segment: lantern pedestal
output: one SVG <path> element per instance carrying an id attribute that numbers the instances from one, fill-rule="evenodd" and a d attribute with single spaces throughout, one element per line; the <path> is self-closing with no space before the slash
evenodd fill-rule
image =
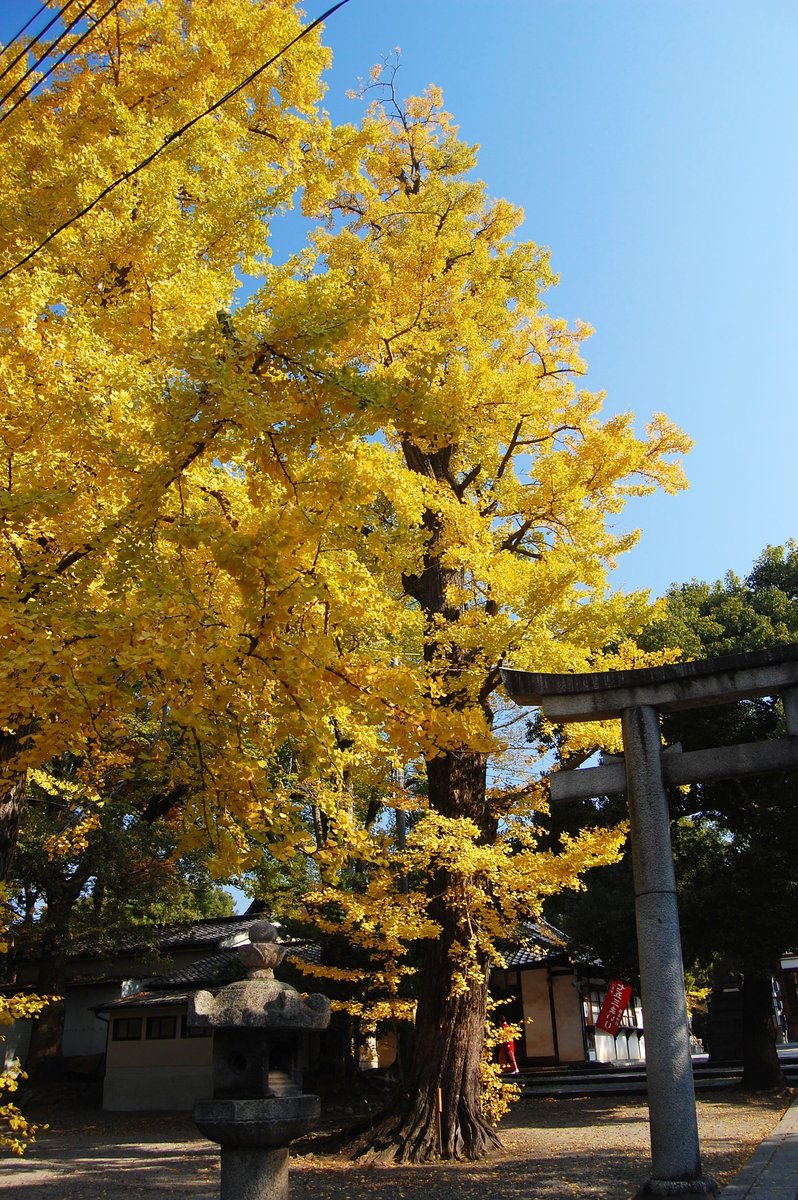
<path id="1" fill-rule="evenodd" d="M 214 1029 L 213 1072 L 214 1096 L 195 1105 L 194 1120 L 201 1133 L 221 1146 L 221 1200 L 287 1200 L 289 1143 L 316 1127 L 320 1114 L 319 1097 L 302 1093 L 302 1051 L 306 1033 L 328 1027 L 330 1014 L 329 1000 L 318 994 L 302 997 L 289 985 L 274 979 L 273 970 L 285 953 L 276 943 L 277 930 L 266 922 L 257 922 L 250 928 L 249 941 L 234 947 L 248 968 L 248 979 L 221 988 L 217 995 L 199 991 L 189 1001 L 188 1025 Z"/>

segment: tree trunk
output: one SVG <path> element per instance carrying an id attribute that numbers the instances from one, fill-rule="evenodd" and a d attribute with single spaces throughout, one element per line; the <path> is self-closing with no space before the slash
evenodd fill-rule
<path id="1" fill-rule="evenodd" d="M 450 951 L 457 925 L 456 910 L 450 909 L 441 941 L 428 943 L 423 952 L 419 978 L 419 996 L 413 1052 L 397 1102 L 367 1133 L 357 1138 L 348 1149 L 353 1156 L 376 1157 L 395 1162 L 423 1162 L 438 1158 L 476 1160 L 501 1147 L 501 1141 L 482 1115 L 480 1067 L 486 1020 L 487 983 L 474 983 L 468 991 L 451 996 L 452 962 Z"/>
<path id="2" fill-rule="evenodd" d="M 25 1072 L 34 1083 L 63 1076 L 65 1066 L 62 1052 L 65 1015 L 65 1003 L 63 997 L 56 997 L 34 1021 L 28 1053 L 24 1064 Z"/>
<path id="3" fill-rule="evenodd" d="M 774 1090 L 785 1086 L 786 1081 L 782 1072 L 776 1048 L 776 1030 L 773 1004 L 772 981 L 770 974 L 757 974 L 745 973 L 743 985 L 743 1048 L 744 1060 L 743 1087 L 752 1091 Z"/>
<path id="4" fill-rule="evenodd" d="M 352 1152 L 400 1162 L 421 1162 L 436 1158 L 477 1160 L 502 1144 L 483 1116 L 481 1101 L 481 1062 L 487 1014 L 487 959 L 478 951 L 465 980 L 457 978 L 464 940 L 471 930 L 473 917 L 463 897 L 462 875 L 434 863 L 427 881 L 428 912 L 441 929 L 440 940 L 424 942 L 418 974 L 418 998 L 412 1055 L 406 1068 L 397 1101 L 379 1122 L 350 1146 Z M 472 819 L 484 844 L 495 840 L 497 823 L 489 814 L 486 801 L 487 756 L 462 747 L 445 751 L 427 760 L 429 809 L 445 817 Z M 427 508 L 422 516 L 427 542 L 421 573 L 403 576 L 404 591 L 418 603 L 429 624 L 424 641 L 424 660 L 431 668 L 439 660 L 441 648 L 436 631 L 439 620 L 456 625 L 462 613 L 450 600 L 450 587 L 458 582 L 458 573 L 445 565 L 442 516 L 436 508 Z M 462 670 L 470 661 L 469 653 L 449 646 L 443 653 L 444 664 L 435 670 L 442 690 L 437 702 L 451 711 L 478 705 L 489 726 L 493 718 L 486 696 L 472 696 L 462 690 Z M 454 487 L 451 471 L 453 446 L 422 450 L 407 436 L 401 445 L 409 471 Z"/>
<path id="5" fill-rule="evenodd" d="M 32 1080 L 59 1074 L 63 1068 L 62 1050 L 65 1015 L 64 991 L 66 954 L 63 941 L 61 947 L 52 944 L 48 938 L 42 949 L 42 958 L 36 984 L 36 995 L 56 997 L 33 1022 L 30 1042 L 24 1069 Z"/>
<path id="6" fill-rule="evenodd" d="M 500 1140 L 483 1115 L 481 1101 L 481 1062 L 487 1016 L 487 962 L 481 954 L 477 958 L 478 978 L 470 979 L 467 991 L 453 986 L 458 970 L 458 947 L 462 945 L 466 911 L 458 897 L 461 891 L 460 877 L 440 867 L 432 872 L 428 885 L 430 915 L 441 927 L 440 939 L 424 943 L 418 975 L 418 1001 L 413 1049 L 398 1099 L 378 1123 L 348 1146 L 352 1156 L 377 1157 L 397 1162 L 422 1162 L 437 1158 L 476 1160 L 501 1147 Z M 443 754 L 428 763 L 430 807 L 446 815 L 474 818 L 486 839 L 495 836 L 495 828 L 485 815 L 485 757 L 468 752 Z"/>
<path id="7" fill-rule="evenodd" d="M 49 904 L 42 925 L 39 966 L 35 986 L 36 995 L 56 997 L 34 1021 L 25 1067 L 30 1078 L 40 1078 L 58 1074 L 64 1069 L 62 1052 L 65 1015 L 64 995 L 67 979 L 67 952 L 72 911 L 82 888 L 81 879 L 74 875 L 70 881 L 70 887 Z"/>

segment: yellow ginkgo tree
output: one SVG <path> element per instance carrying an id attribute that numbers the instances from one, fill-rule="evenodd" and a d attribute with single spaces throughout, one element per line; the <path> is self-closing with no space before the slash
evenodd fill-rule
<path id="1" fill-rule="evenodd" d="M 320 913 L 328 902 L 364 945 L 420 943 L 414 1049 L 399 1101 L 367 1138 L 370 1148 L 400 1159 L 480 1156 L 497 1142 L 480 1108 L 479 1076 L 486 1015 L 486 975 L 498 941 L 520 919 L 536 914 L 546 893 L 577 884 L 580 870 L 615 852 L 619 838 L 588 831 L 551 856 L 535 848 L 536 786 L 501 788 L 488 767 L 507 747 L 496 721 L 501 664 L 565 671 L 624 661 L 626 636 L 650 613 L 646 597 L 609 592 L 606 571 L 636 537 L 612 527 L 628 497 L 684 486 L 678 456 L 689 447 L 686 437 L 659 415 L 640 438 L 629 414 L 601 417 L 602 397 L 579 387 L 582 343 L 590 330 L 546 314 L 541 296 L 555 282 L 545 251 L 513 240 L 522 213 L 474 180 L 475 152 L 459 138 L 435 88 L 400 107 L 390 79 L 386 103 L 373 105 L 362 126 L 321 130 L 304 196 L 305 213 L 321 222 L 303 253 L 267 274 L 261 291 L 230 321 L 226 401 L 253 415 L 252 441 L 230 449 L 256 525 L 266 511 L 296 558 L 274 591 L 303 613 L 292 634 L 299 740 L 306 710 L 324 704 L 335 739 L 317 765 L 327 825 L 309 851 L 316 854 L 324 889 L 315 897 Z M 357 808 L 353 780 L 368 778 L 391 805 L 390 765 L 420 759 L 425 777 L 411 835 L 403 849 L 386 837 L 373 805 Z M 265 556 L 251 549 L 227 564 L 246 593 L 255 595 Z M 339 886 L 353 860 L 366 865 L 354 894 L 345 900 Z M 398 1002 L 400 971 L 383 969 L 381 983 Z M 280 389 L 282 420 L 275 422 L 274 389 Z M 441 1089 L 440 1142 L 435 1114 Z M 252 641 L 263 658 L 267 639 Z"/>
<path id="2" fill-rule="evenodd" d="M 253 865 L 253 829 L 277 861 L 301 854 L 314 860 L 321 908 L 331 888 L 365 939 L 385 946 L 384 1001 L 398 1002 L 406 948 L 420 945 L 414 1053 L 397 1106 L 372 1133 L 375 1146 L 396 1158 L 477 1157 L 497 1143 L 479 1102 L 488 969 L 498 940 L 557 888 L 577 885 L 580 871 L 615 852 L 619 835 L 588 831 L 547 855 L 535 847 L 536 784 L 504 788 L 489 767 L 507 748 L 497 717 L 501 663 L 555 670 L 600 665 L 647 616 L 647 598 L 609 593 L 605 572 L 635 538 L 612 530 L 627 496 L 680 487 L 684 437 L 661 417 L 638 437 L 629 416 L 601 417 L 601 397 L 579 388 L 586 329 L 547 315 L 541 297 L 555 281 L 545 251 L 514 239 L 522 214 L 474 181 L 475 152 L 459 138 L 435 90 L 400 107 L 392 88 L 359 126 L 334 127 L 315 112 L 326 54 L 315 35 L 301 40 L 265 74 L 180 138 L 173 133 L 297 34 L 300 15 L 291 0 L 123 1 L 40 93 L 8 117 L 0 150 L 2 247 L 0 382 L 6 418 L 0 431 L 0 868 L 9 868 L 27 773 L 67 754 L 76 762 L 76 787 L 97 792 L 144 756 L 182 803 L 186 842 L 212 835 L 218 871 L 232 875 Z M 269 217 L 300 190 L 315 231 L 304 250 L 281 267 L 268 267 Z M 164 152 L 23 264 L 48 233 L 160 145 Z M 396 767 L 417 762 L 424 779 L 412 803 L 396 795 Z M 247 304 L 233 308 L 237 269 L 262 270 L 262 285 Z M 383 807 L 413 808 L 406 842 L 386 837 Z M 352 904 L 339 886 L 353 860 L 364 865 Z M 153 730 L 144 747 L 130 730 Z"/>
<path id="3" fill-rule="evenodd" d="M 31 58 L 6 49 L 4 90 L 21 83 L 4 106 L 0 158 L 4 183 L 0 197 L 0 389 L 0 870 L 2 877 L 10 867 L 27 772 L 68 751 L 78 759 L 88 788 L 130 759 L 130 713 L 154 722 L 151 755 L 169 768 L 168 733 L 195 744 L 191 774 L 203 783 L 203 738 L 237 723 L 224 716 L 234 686 L 214 668 L 228 594 L 208 554 L 187 573 L 179 567 L 190 551 L 163 536 L 188 517 L 180 482 L 190 473 L 213 537 L 220 501 L 215 484 L 225 452 L 218 443 L 233 418 L 195 385 L 192 367 L 238 287 L 238 274 L 268 256 L 270 218 L 290 201 L 303 177 L 327 54 L 314 31 L 233 97 L 177 138 L 174 133 L 293 40 L 303 27 L 294 0 L 237 3 L 125 0 L 98 19 L 89 14 L 58 49 L 69 55 L 40 89 L 11 108 L 32 81 L 20 82 Z M 158 158 L 123 182 L 80 220 L 71 219 L 158 150 Z M 181 753 L 174 785 L 184 786 L 186 756 Z"/>
<path id="4" fill-rule="evenodd" d="M 15 1102 L 15 1094 L 26 1075 L 18 1061 L 3 1053 L 3 1063 L 0 1067 L 0 1149 L 21 1156 L 30 1144 L 36 1141 L 36 1135 L 41 1127 L 29 1120 Z M 0 1048 L 3 1048 L 4 1036 L 2 1031 L 18 1021 L 35 1019 L 52 998 L 28 994 L 6 995 L 0 996 Z M 0 884 L 0 956 L 7 954 L 9 949 L 8 930 L 12 916 L 5 887 Z"/>

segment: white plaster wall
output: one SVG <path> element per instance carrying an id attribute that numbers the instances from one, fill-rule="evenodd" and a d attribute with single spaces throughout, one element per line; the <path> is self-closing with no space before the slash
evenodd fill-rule
<path id="1" fill-rule="evenodd" d="M 524 1037 L 527 1057 L 554 1057 L 554 1044 L 552 1032 L 548 987 L 545 968 L 538 970 L 525 970 L 520 973 L 523 1011 L 524 1015 Z"/>
<path id="2" fill-rule="evenodd" d="M 211 1065 L 199 1067 L 148 1066 L 139 1068 L 110 1068 L 106 1070 L 103 1093 L 103 1109 L 114 1111 L 171 1111 L 192 1110 L 197 1100 L 211 1098 L 213 1093 Z"/>
<path id="3" fill-rule="evenodd" d="M 197 1038 L 145 1039 L 147 1016 L 174 1016 L 179 1030 L 181 1017 L 185 1014 L 185 1007 L 166 1006 L 140 1010 L 130 1009 L 115 1010 L 110 1017 L 140 1017 L 142 1024 L 142 1036 L 139 1040 L 123 1041 L 108 1040 L 103 1096 L 103 1109 L 115 1111 L 172 1111 L 191 1110 L 197 1100 L 210 1098 L 213 1094 L 212 1071 L 213 1038 Z"/>
<path id="4" fill-rule="evenodd" d="M 575 973 L 565 975 L 554 975 L 552 979 L 557 1027 L 557 1036 L 560 1062 L 583 1062 L 585 1058 L 585 1050 L 582 1029 L 583 1018 L 581 1001 L 577 987 Z"/>
<path id="5" fill-rule="evenodd" d="M 107 1072 L 147 1070 L 210 1070 L 212 1065 L 213 1037 L 187 1038 L 146 1039 L 145 1034 L 147 1018 L 151 1016 L 174 1016 L 179 1030 L 181 1018 L 185 1013 L 185 1009 L 154 1008 L 146 1010 L 118 1010 L 111 1016 L 140 1017 L 142 1024 L 142 1037 L 137 1040 L 115 1041 L 109 1038 L 107 1053 Z"/>
<path id="6" fill-rule="evenodd" d="M 63 1057 L 99 1054 L 106 1051 L 107 1020 L 101 1020 L 91 1010 L 92 1006 L 105 1003 L 118 997 L 120 992 L 119 983 L 67 988 L 65 998 L 65 1017 L 63 1041 Z"/>

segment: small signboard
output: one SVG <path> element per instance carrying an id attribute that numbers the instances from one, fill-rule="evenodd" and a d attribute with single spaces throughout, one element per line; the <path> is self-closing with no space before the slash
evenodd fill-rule
<path id="1" fill-rule="evenodd" d="M 619 1032 L 624 1011 L 631 997 L 632 988 L 620 981 L 614 980 L 609 982 L 604 1002 L 596 1022 L 597 1028 L 614 1036 Z"/>

